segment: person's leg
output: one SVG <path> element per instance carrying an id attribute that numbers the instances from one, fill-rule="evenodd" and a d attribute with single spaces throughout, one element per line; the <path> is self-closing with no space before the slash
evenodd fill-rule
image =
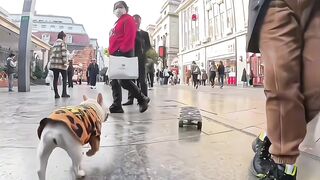
<path id="1" fill-rule="evenodd" d="M 70 72 L 69 71 L 67 75 L 68 79 L 68 87 L 72 87 L 73 82 L 72 81 L 72 73 Z"/>
<path id="2" fill-rule="evenodd" d="M 306 131 L 305 110 L 303 102 L 303 96 L 301 92 L 301 73 L 302 64 L 301 60 L 302 36 L 301 28 L 293 11 L 284 1 L 272 1 L 265 17 L 264 23 L 261 29 L 260 38 L 260 48 L 263 62 L 265 63 L 265 73 L 264 82 L 266 99 L 267 133 L 272 144 L 269 151 L 273 156 L 274 162 L 281 164 L 285 163 L 290 164 L 294 163 L 299 154 L 299 145 L 302 141 L 305 135 Z"/>
<path id="3" fill-rule="evenodd" d="M 58 83 L 59 74 L 59 70 L 55 69 L 51 70 L 53 71 L 54 78 L 53 79 L 53 87 L 55 95 L 55 98 L 60 98 L 58 91 L 57 85 Z"/>
<path id="4" fill-rule="evenodd" d="M 320 66 L 320 53 L 319 49 L 320 45 L 320 4 L 317 0 L 314 6 L 314 10 L 311 15 L 309 23 L 304 35 L 304 39 L 303 62 L 303 92 L 305 99 L 304 103 L 306 111 L 306 118 L 307 122 L 311 121 L 320 111 L 320 77 L 320 70 L 319 72 Z"/>
<path id="5" fill-rule="evenodd" d="M 9 74 L 8 77 L 8 82 L 9 84 L 8 85 L 9 91 L 13 91 L 13 84 L 14 78 L 14 74 L 12 73 L 13 74 Z"/>
<path id="6" fill-rule="evenodd" d="M 145 65 L 146 64 L 142 61 L 141 65 L 140 63 L 139 66 L 139 73 L 138 82 L 140 86 L 139 86 L 142 92 L 145 96 L 148 96 L 148 87 L 146 81 Z"/>
<path id="7" fill-rule="evenodd" d="M 121 105 L 122 97 L 122 90 L 120 85 L 119 80 L 114 80 L 114 79 L 110 81 L 110 83 L 112 91 L 113 99 L 113 103 L 109 108 L 110 112 L 113 113 L 123 113 L 123 110 Z"/>
<path id="8" fill-rule="evenodd" d="M 67 93 L 66 86 L 67 88 L 67 71 L 65 70 L 60 70 L 60 72 L 62 76 L 62 85 L 63 89 L 62 93 L 62 97 L 70 97 Z"/>
<path id="9" fill-rule="evenodd" d="M 97 80 L 97 76 L 94 76 L 93 79 L 92 86 L 94 86 L 95 88 Z"/>
<path id="10" fill-rule="evenodd" d="M 224 85 L 224 75 L 219 75 L 221 85 L 221 89 Z"/>
<path id="11" fill-rule="evenodd" d="M 197 74 L 192 74 L 193 86 L 196 87 L 197 85 Z"/>
<path id="12" fill-rule="evenodd" d="M 154 73 L 149 73 L 150 78 L 149 76 L 150 80 L 150 87 L 153 88 L 154 80 Z"/>
<path id="13" fill-rule="evenodd" d="M 134 84 L 132 80 L 120 80 L 120 83 L 123 88 L 131 92 L 133 95 L 138 101 L 139 106 L 139 110 L 141 113 L 147 110 L 150 99 L 144 95 L 141 91 L 137 86 L 138 85 Z"/>

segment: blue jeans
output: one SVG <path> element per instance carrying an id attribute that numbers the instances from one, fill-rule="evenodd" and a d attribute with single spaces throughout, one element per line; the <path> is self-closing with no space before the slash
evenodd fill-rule
<path id="1" fill-rule="evenodd" d="M 219 75 L 220 83 L 221 87 L 225 86 L 224 85 L 224 75 Z"/>
<path id="2" fill-rule="evenodd" d="M 12 73 L 13 74 L 8 74 L 8 85 L 9 91 L 13 90 L 13 84 L 14 78 L 14 74 Z"/>

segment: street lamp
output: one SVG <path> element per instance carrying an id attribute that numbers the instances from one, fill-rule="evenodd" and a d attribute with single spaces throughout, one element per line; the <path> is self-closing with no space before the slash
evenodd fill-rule
<path id="1" fill-rule="evenodd" d="M 30 90 L 30 67 L 31 49 L 32 41 L 31 43 L 32 27 L 32 21 L 35 4 L 36 0 L 24 0 L 23 10 L 22 13 L 20 26 L 19 43 L 18 70 L 18 92 L 29 92 Z"/>

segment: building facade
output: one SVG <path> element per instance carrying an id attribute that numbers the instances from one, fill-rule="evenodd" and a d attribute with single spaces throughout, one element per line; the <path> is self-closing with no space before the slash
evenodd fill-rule
<path id="1" fill-rule="evenodd" d="M 185 80 L 185 72 L 191 69 L 191 64 L 193 60 L 199 65 L 200 69 L 208 71 L 211 62 L 215 62 L 217 66 L 222 61 L 226 69 L 225 81 L 230 85 L 242 84 L 241 79 L 244 67 L 249 74 L 250 70 L 250 64 L 247 60 L 246 45 L 246 39 L 248 15 L 248 6 L 249 0 L 184 0 L 176 11 L 179 16 L 179 66 L 181 74 L 180 78 Z"/>
<path id="2" fill-rule="evenodd" d="M 90 39 L 85 30 L 84 26 L 81 24 L 76 24 L 71 17 L 64 16 L 44 15 L 39 15 L 35 13 L 33 21 L 32 33 L 39 38 L 51 45 L 54 43 L 57 38 L 58 32 L 64 31 L 67 35 L 66 39 L 67 47 L 70 53 L 75 50 L 82 50 L 86 47 L 90 45 Z M 19 26 L 21 21 L 21 14 L 10 14 L 9 17 L 11 20 Z"/>
<path id="3" fill-rule="evenodd" d="M 0 87 L 3 87 L 7 86 L 7 74 L 2 70 L 6 65 L 6 60 L 10 53 L 14 53 L 16 55 L 16 59 L 18 59 L 19 53 L 18 44 L 19 46 L 19 36 L 20 30 L 19 26 L 11 21 L 9 17 L 9 13 L 5 10 L 0 7 Z M 32 35 L 31 40 L 32 41 L 30 63 L 31 74 L 32 78 L 37 66 L 43 69 L 48 60 L 49 53 L 51 46 L 34 35 Z"/>
<path id="4" fill-rule="evenodd" d="M 178 40 L 179 34 L 179 19 L 178 14 L 175 13 L 176 9 L 179 7 L 181 0 L 166 0 L 161 9 L 161 14 L 155 25 L 154 29 L 154 31 L 152 26 L 151 28 L 153 32 L 151 35 L 151 42 L 156 50 L 159 54 L 159 47 L 164 45 L 165 49 L 165 56 L 161 61 L 161 63 L 159 63 L 159 68 L 163 68 L 163 66 L 168 66 L 170 67 L 175 58 L 176 59 L 177 59 L 179 50 L 179 38 Z"/>

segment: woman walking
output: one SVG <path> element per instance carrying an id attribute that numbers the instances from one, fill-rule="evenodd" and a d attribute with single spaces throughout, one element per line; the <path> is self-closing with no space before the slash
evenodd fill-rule
<path id="1" fill-rule="evenodd" d="M 209 78 L 211 85 L 211 87 L 214 88 L 216 75 L 217 68 L 215 62 L 213 61 L 212 60 L 209 70 L 210 75 L 209 73 L 210 78 L 209 76 L 210 80 Z"/>
<path id="2" fill-rule="evenodd" d="M 67 84 L 67 71 L 68 65 L 67 56 L 67 52 L 65 40 L 66 35 L 62 30 L 58 35 L 58 37 L 53 46 L 50 59 L 50 70 L 52 70 L 54 75 L 53 86 L 55 94 L 55 98 L 60 98 L 60 96 L 58 92 L 57 86 L 59 75 L 60 73 L 62 76 L 62 85 L 63 89 L 62 93 L 62 97 L 68 98 L 71 96 L 67 94 L 66 88 Z"/>

